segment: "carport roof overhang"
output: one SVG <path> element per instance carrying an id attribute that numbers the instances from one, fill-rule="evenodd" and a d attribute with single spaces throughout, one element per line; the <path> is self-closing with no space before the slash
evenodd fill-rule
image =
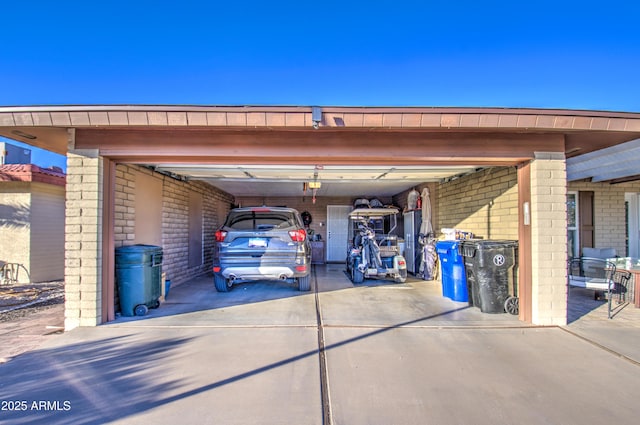
<path id="1" fill-rule="evenodd" d="M 291 164 L 422 166 L 511 166 L 530 160 L 538 152 L 559 152 L 570 158 L 640 138 L 640 113 L 538 109 L 479 108 L 244 106 L 158 106 L 113 105 L 109 106 L 62 106 L 0 107 L 0 135 L 63 154 L 72 146 L 76 149 L 97 149 L 101 155 L 119 162 L 140 163 L 152 165 L 209 164 Z"/>
<path id="2" fill-rule="evenodd" d="M 314 141 L 324 133 L 378 133 L 385 134 L 401 132 L 438 135 L 457 133 L 479 135 L 489 133 L 508 135 L 561 135 L 566 139 L 564 149 L 568 156 L 586 153 L 635 139 L 640 137 L 640 113 L 544 109 L 388 107 L 319 107 L 320 120 L 314 122 L 313 107 L 265 106 L 172 106 L 105 105 L 99 106 L 42 106 L 0 107 L 0 135 L 25 142 L 65 155 L 67 148 L 66 129 L 72 128 L 98 134 L 113 131 L 133 133 L 131 138 L 149 146 L 154 143 L 153 137 L 139 140 L 141 132 L 171 129 L 175 134 L 194 132 L 196 138 L 219 132 L 264 134 L 282 132 L 309 133 L 317 122 L 318 129 L 312 132 Z"/>

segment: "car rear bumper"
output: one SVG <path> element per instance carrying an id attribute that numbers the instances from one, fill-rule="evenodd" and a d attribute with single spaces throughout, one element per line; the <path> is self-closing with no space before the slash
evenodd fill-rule
<path id="1" fill-rule="evenodd" d="M 290 278 L 294 278 L 307 276 L 310 272 L 310 268 L 309 264 L 304 266 L 297 266 L 293 268 L 281 266 L 233 266 L 221 269 L 220 274 L 222 274 L 225 278 L 235 280 L 285 280 Z"/>

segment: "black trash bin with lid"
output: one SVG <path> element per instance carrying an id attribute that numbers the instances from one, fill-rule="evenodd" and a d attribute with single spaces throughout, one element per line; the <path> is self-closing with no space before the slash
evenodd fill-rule
<path id="1" fill-rule="evenodd" d="M 162 248 L 158 246 L 138 244 L 116 248 L 115 262 L 116 270 L 116 278 L 121 311 L 122 316 L 143 316 L 147 314 L 149 308 L 157 308 L 159 304 L 159 298 L 161 294 L 162 265 L 163 255 Z"/>
<path id="2" fill-rule="evenodd" d="M 462 242 L 461 248 L 464 259 L 467 279 L 470 287 L 470 304 L 480 308 L 483 313 L 503 313 L 507 311 L 512 314 L 518 314 L 518 307 L 516 273 L 518 240 L 468 240 Z"/>

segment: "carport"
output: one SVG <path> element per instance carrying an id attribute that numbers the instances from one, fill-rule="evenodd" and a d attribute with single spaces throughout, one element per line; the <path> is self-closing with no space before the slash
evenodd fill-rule
<path id="1" fill-rule="evenodd" d="M 194 226 L 203 229 L 202 246 L 193 248 L 207 251 L 206 232 L 219 224 L 230 203 L 242 199 L 313 198 L 313 192 L 303 193 L 303 183 L 318 180 L 323 184 L 314 195 L 327 198 L 379 194 L 399 198 L 412 187 L 431 184 L 438 194 L 435 207 L 443 224 L 449 215 L 456 217 L 453 224 L 461 222 L 487 238 L 486 225 L 465 219 L 482 210 L 491 212 L 494 222 L 515 223 L 506 232 L 519 241 L 520 320 L 537 325 L 557 325 L 566 323 L 565 260 L 566 256 L 565 158 L 640 138 L 640 114 L 587 111 L 465 108 L 229 107 L 170 106 L 63 106 L 0 108 L 0 135 L 68 155 L 66 226 L 66 327 L 93 326 L 114 319 L 114 247 L 134 241 L 126 235 L 136 233 L 136 220 L 122 216 L 141 199 L 128 199 L 127 173 L 132 166 L 139 175 L 160 175 L 172 181 L 171 191 L 180 192 L 184 184 L 212 185 L 218 188 L 212 198 L 187 197 L 174 208 L 194 207 L 209 212 L 204 222 L 176 222 L 182 230 Z M 497 207 L 492 196 L 474 198 L 474 194 L 497 190 L 510 200 Z M 193 272 L 206 270 L 206 260 L 193 266 Z M 450 204 L 470 204 L 453 214 Z"/>

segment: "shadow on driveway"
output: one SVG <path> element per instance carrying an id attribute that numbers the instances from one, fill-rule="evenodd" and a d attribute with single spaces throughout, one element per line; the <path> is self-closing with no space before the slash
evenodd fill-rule
<path id="1" fill-rule="evenodd" d="M 0 400 L 23 402 L 10 412 L 3 412 L 2 419 L 10 419 L 12 423 L 41 422 L 51 424 L 95 424 L 121 420 L 163 406 L 203 394 L 285 367 L 295 368 L 294 363 L 311 360 L 314 365 L 323 353 L 403 327 L 434 318 L 436 316 L 421 318 L 387 327 L 373 330 L 328 346 L 315 348 L 205 384 L 194 385 L 193 378 L 186 376 L 177 376 L 171 372 L 178 363 L 186 364 L 190 361 L 189 350 L 196 350 L 198 336 L 177 338 L 162 336 L 162 330 L 145 331 L 146 335 L 131 333 L 107 338 L 69 344 L 56 348 L 38 350 L 26 354 L 5 365 L 0 365 L 0 374 L 4 377 L 0 389 Z M 72 332 L 78 339 L 84 333 L 93 335 L 100 334 L 100 329 L 79 329 Z M 212 358 L 211 367 L 224 369 L 224 362 L 216 362 Z M 310 410 L 320 409 L 319 400 L 309 400 L 310 404 L 319 403 Z M 159 335 L 157 339 L 149 341 L 149 332 Z M 446 315 L 455 312 L 447 311 L 435 316 Z M 118 328 L 101 328 L 109 332 Z M 287 353 L 287 347 L 283 347 L 280 353 Z"/>

